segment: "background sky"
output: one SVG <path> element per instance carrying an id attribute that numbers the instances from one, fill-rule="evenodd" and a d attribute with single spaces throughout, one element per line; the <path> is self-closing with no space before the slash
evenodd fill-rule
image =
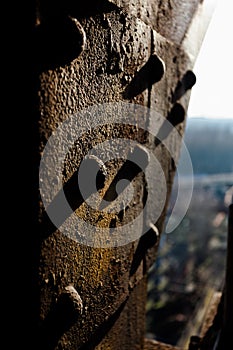
<path id="1" fill-rule="evenodd" d="M 233 60 L 233 0 L 218 0 L 217 5 L 214 12 L 193 70 L 198 80 L 192 89 L 190 102 L 188 110 L 188 117 L 194 117 L 229 118 L 233 119 Z"/>

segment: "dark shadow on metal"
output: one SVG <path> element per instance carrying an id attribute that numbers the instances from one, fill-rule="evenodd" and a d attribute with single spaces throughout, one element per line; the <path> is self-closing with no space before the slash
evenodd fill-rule
<path id="1" fill-rule="evenodd" d="M 174 103 L 178 101 L 186 92 L 188 90 L 189 90 L 195 85 L 196 81 L 196 77 L 194 73 L 190 70 L 188 70 L 183 77 L 178 83 L 172 97 L 172 103 Z"/>
<path id="2" fill-rule="evenodd" d="M 44 214 L 41 226 L 41 234 L 43 238 L 47 237 L 57 230 L 73 212 L 79 208 L 93 192 L 91 186 L 84 199 L 82 192 L 80 192 L 78 175 L 79 169 L 77 169 L 69 180 L 64 184 L 62 189 L 57 194 L 47 208 Z M 133 152 L 128 156 L 133 160 L 127 159 L 117 173 L 110 185 L 103 198 L 104 201 L 110 202 L 114 201 L 123 191 L 129 183 L 123 182 L 119 192 L 116 191 L 116 187 L 120 180 L 124 179 L 131 182 L 137 175 L 144 171 L 149 161 L 149 155 L 142 147 L 136 146 Z M 99 164 L 94 158 L 88 158 L 86 161 L 87 165 L 85 170 L 86 182 L 88 187 L 88 182 L 92 181 L 92 178 L 90 181 L 87 179 L 97 172 L 96 183 L 96 189 L 99 190 L 104 187 L 105 179 L 105 175 L 102 171 Z M 56 217 L 56 226 L 51 220 L 48 213 L 55 213 Z M 64 196 L 70 207 L 70 211 L 66 211 L 63 202 Z M 117 225 L 116 221 L 112 220 L 109 228 L 115 228 Z M 106 202 L 104 205 L 100 206 L 99 210 L 103 210 L 106 206 Z M 147 193 L 145 190 L 146 196 L 143 205 L 146 203 Z M 119 215 L 120 217 L 124 214 L 120 211 Z M 134 163 L 138 161 L 140 166 Z"/>
<path id="3" fill-rule="evenodd" d="M 114 201 L 118 196 L 126 188 L 128 184 L 126 182 L 122 184 L 120 193 L 116 191 L 116 187 L 119 181 L 125 179 L 131 182 L 141 171 L 144 171 L 149 163 L 149 155 L 144 147 L 140 146 L 136 146 L 133 151 L 133 152 L 128 155 L 128 159 L 124 162 L 122 166 L 117 173 L 110 185 L 103 198 L 103 200 L 110 202 Z"/>
<path id="4" fill-rule="evenodd" d="M 152 54 L 146 64 L 141 68 L 139 72 L 137 72 L 133 79 L 124 91 L 123 96 L 126 99 L 130 99 L 138 95 L 150 87 L 155 83 L 159 81 L 160 81 L 164 74 L 165 68 L 163 61 L 156 55 Z"/>
<path id="5" fill-rule="evenodd" d="M 43 216 L 40 227 L 40 234 L 41 238 L 47 238 L 58 229 L 71 214 L 81 206 L 92 193 L 93 192 L 87 193 L 85 199 L 80 191 L 78 177 L 79 168 L 73 174 L 70 179 L 66 182 L 43 214 Z M 127 180 L 131 182 L 136 176 L 144 171 L 149 162 L 149 154 L 143 145 L 137 145 L 132 152 L 128 153 L 128 157 L 119 170 L 110 184 L 103 198 L 103 205 L 100 204 L 99 210 L 103 210 L 106 206 L 106 202 L 113 202 L 127 186 L 127 181 L 121 184 L 120 192 L 115 189 L 120 180 Z M 164 122 L 160 129 L 156 138 L 155 139 L 155 146 L 159 145 L 169 134 L 172 130 L 174 126 L 180 123 L 184 120 L 184 109 L 181 105 L 177 103 L 173 107 L 167 118 L 170 123 Z M 88 166 L 85 171 L 86 177 L 85 181 L 88 185 L 88 174 L 90 177 L 93 173 L 97 173 L 96 182 L 96 189 L 99 190 L 104 187 L 105 179 L 105 175 L 102 170 L 100 164 L 93 158 L 88 160 Z M 63 212 L 64 206 L 62 200 L 64 200 L 64 196 L 70 207 L 69 213 Z M 51 220 L 48 214 L 50 212 L 56 213 L 56 226 Z M 120 223 L 113 220 L 110 225 L 110 228 L 114 228 Z M 143 207 L 144 207 L 147 197 L 146 187 L 144 192 Z M 119 220 L 122 221 L 120 218 L 125 214 L 121 211 L 119 214 Z"/>
<path id="6" fill-rule="evenodd" d="M 65 332 L 68 331 L 71 326 L 77 321 L 79 316 L 75 310 L 71 301 L 66 294 L 62 294 L 58 300 L 58 302 L 52 305 L 48 314 L 39 329 L 39 334 L 38 339 L 34 340 L 36 344 L 35 343 L 35 347 L 38 346 L 37 350 L 51 350 L 55 349 L 58 341 Z"/>
<path id="7" fill-rule="evenodd" d="M 79 19 L 86 18 L 97 15 L 103 13 L 107 13 L 120 8 L 107 0 L 87 0 L 83 1 L 69 0 L 63 1 L 65 0 L 40 0 L 39 8 L 38 11 L 40 15 L 42 21 L 48 18 L 52 18 L 58 14 L 68 15 L 73 16 Z"/>
<path id="8" fill-rule="evenodd" d="M 64 206 L 61 200 L 63 193 L 70 207 L 70 214 L 79 208 L 92 193 L 88 193 L 85 199 L 83 196 L 78 185 L 78 177 L 79 167 L 73 174 L 69 180 L 63 185 L 63 187 L 57 194 L 44 213 L 41 226 L 41 234 L 44 238 L 48 237 L 59 228 L 60 224 L 61 226 L 67 218 L 62 211 Z M 104 186 L 105 176 L 96 160 L 93 158 L 88 158 L 86 162 L 87 163 L 86 172 L 86 180 L 88 183 L 88 177 L 93 173 L 97 173 L 96 182 L 96 189 L 99 190 Z M 51 207 L 53 207 L 52 211 L 58 211 L 57 217 L 57 221 L 60 220 L 56 225 L 51 221 L 47 213 L 51 211 Z M 100 171 L 96 172 L 97 167 Z M 62 212 L 59 218 L 59 212 Z"/>
<path id="9" fill-rule="evenodd" d="M 92 335 L 89 341 L 85 344 L 78 349 L 80 350 L 94 350 L 98 344 L 102 341 L 105 335 L 108 334 L 108 333 L 115 323 L 120 316 L 127 302 L 128 298 L 126 298 L 126 299 L 112 316 L 109 317 L 108 320 L 107 320 L 100 325 Z"/>
<path id="10" fill-rule="evenodd" d="M 97 14 L 110 12 L 117 8 L 114 4 L 112 4 L 105 0 L 101 1 L 87 0 L 83 2 L 71 1 L 49 1 L 45 0 L 40 2 L 40 6 L 37 10 L 38 14 L 38 24 L 35 28 L 32 44 L 34 46 L 33 50 L 35 53 L 35 59 L 37 63 L 38 69 L 40 71 L 62 67 L 71 63 L 74 59 L 78 58 L 84 49 L 86 37 L 83 29 L 80 23 L 77 23 L 78 19 L 87 18 Z"/>
<path id="11" fill-rule="evenodd" d="M 172 132 L 173 128 L 184 121 L 185 117 L 185 111 L 184 107 L 180 104 L 176 103 L 172 108 L 167 117 L 160 128 L 155 139 L 155 146 L 157 146 L 162 143 L 163 140 L 167 138 L 168 135 Z"/>
<path id="12" fill-rule="evenodd" d="M 39 331 L 39 335 L 35 341 L 35 343 L 33 347 L 37 350 L 51 350 L 55 349 L 57 345 L 59 340 L 65 332 L 67 332 L 78 320 L 83 315 L 78 315 L 75 311 L 71 302 L 69 298 L 65 294 L 59 298 L 58 302 L 53 304 L 51 308 L 49 313 L 43 322 Z M 85 344 L 82 345 L 77 349 L 82 350 L 94 350 L 104 337 L 110 330 L 120 316 L 127 302 L 128 298 L 120 305 L 117 311 L 101 324 L 91 335 L 89 339 Z"/>
<path id="13" fill-rule="evenodd" d="M 44 212 L 39 224 L 40 228 L 40 239 L 47 238 L 59 228 L 59 225 L 55 225 L 51 220 L 46 210 L 52 209 L 53 214 L 58 210 L 58 215 L 56 214 L 57 221 L 60 221 L 60 225 L 76 210 L 84 203 L 84 201 L 94 192 L 85 192 L 86 198 L 83 198 L 78 185 L 78 177 L 79 167 L 67 182 L 63 186 L 49 205 Z M 88 184 L 88 176 L 92 176 L 93 173 L 97 174 L 96 181 L 96 189 L 99 190 L 104 187 L 106 171 L 103 168 L 103 163 L 99 162 L 95 156 L 87 156 L 88 165 L 85 171 L 86 176 L 85 180 Z M 148 159 L 148 155 L 146 149 L 141 145 L 136 146 L 136 150 L 129 155 L 129 161 L 134 161 L 136 156 L 136 161 L 139 161 L 142 167 L 146 166 Z M 133 172 L 131 169 L 128 176 L 127 173 L 127 169 L 129 169 L 129 165 L 126 161 L 125 169 L 125 173 L 121 170 L 120 172 L 125 180 L 130 175 L 129 180 L 137 176 L 142 169 L 134 164 L 133 165 Z M 124 129 L 120 128 L 120 137 L 126 137 L 133 126 L 129 125 L 130 129 L 126 128 Z M 64 195 L 71 209 L 69 213 L 63 213 L 64 205 Z M 147 133 L 139 128 L 137 131 L 137 136 L 140 140 L 144 134 L 146 139 L 148 137 Z M 115 196 L 111 194 L 112 189 L 115 194 L 115 183 L 113 183 L 107 197 Z M 117 124 L 112 124 L 112 132 L 116 133 L 116 129 L 120 126 Z M 120 221 L 123 214 L 123 212 L 120 212 Z M 118 179 L 122 176 L 117 175 Z M 91 191 L 91 185 L 88 189 Z M 98 133 L 98 129 L 94 131 Z M 85 153 L 83 153 L 83 157 L 85 157 Z M 111 134 L 108 135 L 111 139 Z M 133 136 L 132 140 L 136 138 Z M 122 193 L 123 187 L 121 191 Z"/>
<path id="14" fill-rule="evenodd" d="M 177 102 L 172 108 L 164 122 L 158 132 L 154 142 L 156 147 L 160 145 L 165 138 L 170 134 L 175 126 L 183 122 L 185 117 L 185 111 L 182 105 Z M 158 238 L 153 230 L 149 229 L 140 239 L 133 259 L 130 272 L 130 276 L 134 275 L 140 265 L 142 260 L 144 260 L 148 249 L 152 248 L 153 246 L 159 242 Z"/>
<path id="15" fill-rule="evenodd" d="M 149 229 L 140 239 L 136 250 L 134 254 L 133 260 L 131 266 L 130 272 L 130 276 L 133 276 L 136 272 L 142 261 L 144 260 L 147 253 L 148 249 L 152 248 L 154 245 L 158 243 L 158 238 L 155 233 L 152 229 Z"/>
<path id="16" fill-rule="evenodd" d="M 84 48 L 85 42 L 85 34 L 81 26 L 82 25 L 77 25 L 77 20 L 69 16 L 57 16 L 44 21 L 35 28 L 35 58 L 39 71 L 54 69 L 58 67 L 67 65 L 80 56 Z"/>

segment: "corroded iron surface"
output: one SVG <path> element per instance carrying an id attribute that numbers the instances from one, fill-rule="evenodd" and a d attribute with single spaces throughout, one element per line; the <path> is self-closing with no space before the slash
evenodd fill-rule
<path id="1" fill-rule="evenodd" d="M 80 111 L 96 104 L 124 101 L 151 108 L 170 121 L 182 137 L 185 127 L 185 121 L 191 87 L 196 82 L 192 71 L 194 60 L 182 45 L 198 4 L 197 0 L 190 1 L 180 0 L 175 2 L 149 1 L 88 1 L 82 5 L 77 2 L 55 3 L 39 0 L 37 22 L 35 28 L 35 55 L 37 98 L 35 105 L 35 114 L 38 119 L 38 154 L 41 156 L 47 142 L 56 129 L 72 115 L 77 115 L 80 130 L 84 125 L 84 121 L 79 115 Z M 38 218 L 39 228 L 36 247 L 35 276 L 35 287 L 38 293 L 35 337 L 39 340 L 37 345 L 39 349 L 47 350 L 108 349 L 143 349 L 145 328 L 146 274 L 156 257 L 160 234 L 163 228 L 167 204 L 176 168 L 173 158 L 161 141 L 154 145 L 154 140 L 147 140 L 160 164 L 166 179 L 167 193 L 165 205 L 158 220 L 147 233 L 137 240 L 122 246 L 106 248 L 94 247 L 82 244 L 63 234 L 51 223 L 46 214 L 42 201 L 39 200 Z M 143 143 L 145 135 L 135 128 L 115 128 L 108 124 L 100 128 L 86 133 L 71 149 L 64 162 L 63 177 L 64 184 L 72 183 L 72 177 L 86 153 L 92 146 L 116 135 Z M 137 205 L 121 217 L 111 217 L 111 220 L 90 213 L 85 203 L 80 203 L 75 209 L 80 217 L 107 228 L 120 220 L 123 224 L 143 208 L 145 185 L 143 174 L 139 173 L 133 178 Z M 104 182 L 105 190 L 109 187 L 122 165 L 122 160 L 112 161 L 108 165 L 108 175 Z M 145 127 L 154 123 L 147 114 L 140 116 Z M 178 159 L 181 144 L 177 142 L 174 148 L 175 159 Z M 49 194 L 51 185 L 57 187 L 56 180 L 53 184 L 45 182 L 44 187 Z M 67 195 L 71 195 L 75 184 L 67 186 Z M 138 231 L 142 230 L 143 216 L 138 226 Z M 56 155 L 50 153 L 51 163 Z M 89 232 L 82 232 L 82 225 L 78 230 L 84 235 Z M 72 134 L 73 130 L 68 126 L 68 133 Z M 115 148 L 115 154 L 120 156 L 119 150 Z M 148 210 L 154 212 L 153 204 Z M 162 130 L 165 139 L 167 134 Z"/>

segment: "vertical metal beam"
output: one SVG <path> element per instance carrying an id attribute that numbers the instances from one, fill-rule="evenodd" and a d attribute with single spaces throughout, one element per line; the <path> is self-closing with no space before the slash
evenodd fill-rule
<path id="1" fill-rule="evenodd" d="M 233 339 L 232 335 L 233 329 L 233 204 L 229 205 L 228 228 L 227 249 L 226 264 L 226 268 L 225 285 L 223 299 L 224 304 L 223 309 L 223 324 L 222 329 L 220 333 L 220 338 L 218 343 L 216 346 L 216 350 L 220 350 L 231 349 L 233 348 Z"/>

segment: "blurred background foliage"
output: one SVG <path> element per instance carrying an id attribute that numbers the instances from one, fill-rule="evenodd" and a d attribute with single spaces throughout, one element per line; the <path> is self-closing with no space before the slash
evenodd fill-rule
<path id="1" fill-rule="evenodd" d="M 161 239 L 156 261 L 149 271 L 148 278 L 148 296 L 146 310 L 146 319 L 147 337 L 170 344 L 184 347 L 191 335 L 198 334 L 211 297 L 214 292 L 222 290 L 225 274 L 225 265 L 227 240 L 228 207 L 232 203 L 233 189 L 233 120 L 196 118 L 187 119 L 186 131 L 184 140 L 192 161 L 194 177 L 194 185 L 192 198 L 186 214 L 178 227 L 169 234 L 163 233 Z M 185 196 L 185 190 L 190 184 L 189 179 L 187 179 L 181 151 L 181 155 L 179 165 L 182 176 L 178 179 Z M 175 178 L 169 206 L 167 216 L 169 218 L 176 199 L 178 184 L 177 178 Z"/>

